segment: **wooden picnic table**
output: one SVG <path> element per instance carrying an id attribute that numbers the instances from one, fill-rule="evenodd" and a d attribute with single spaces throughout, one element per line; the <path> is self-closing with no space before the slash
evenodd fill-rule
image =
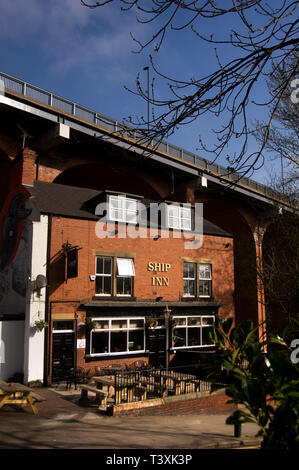
<path id="1" fill-rule="evenodd" d="M 183 391 L 185 393 L 187 393 L 195 390 L 196 392 L 199 388 L 199 382 L 196 378 L 196 376 L 191 375 L 173 371 L 152 371 L 153 376 L 155 377 L 157 381 L 161 380 L 163 386 L 169 389 L 172 389 L 176 395 Z"/>
<path id="2" fill-rule="evenodd" d="M 91 381 L 96 383 L 97 388 L 98 388 L 102 390 L 104 389 L 104 387 L 108 389 L 108 397 L 112 397 L 114 395 L 115 383 L 114 378 L 111 378 L 107 376 L 95 376 L 93 377 L 92 377 Z"/>
<path id="3" fill-rule="evenodd" d="M 14 405 L 16 404 L 24 406 L 29 405 L 36 416 L 38 411 L 34 403 L 37 401 L 41 401 L 44 399 L 38 395 L 30 388 L 22 384 L 16 383 L 11 383 L 11 384 L 1 381 L 0 382 L 0 409 L 5 405 Z"/>
<path id="4" fill-rule="evenodd" d="M 122 380 L 117 381 L 117 388 L 115 391 L 115 377 L 111 378 L 108 376 L 96 376 L 91 379 L 97 386 L 100 390 L 104 390 L 104 388 L 108 388 L 108 398 L 114 397 L 116 403 L 119 403 L 124 400 L 129 401 L 127 402 L 133 401 L 134 391 L 142 394 L 142 398 L 146 400 L 146 390 L 142 387 L 137 385 L 136 381 Z"/>

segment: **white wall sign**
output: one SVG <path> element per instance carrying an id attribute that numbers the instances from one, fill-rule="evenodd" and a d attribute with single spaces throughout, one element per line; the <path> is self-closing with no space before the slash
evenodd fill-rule
<path id="1" fill-rule="evenodd" d="M 84 349 L 86 346 L 86 340 L 84 339 L 77 339 L 77 349 Z"/>

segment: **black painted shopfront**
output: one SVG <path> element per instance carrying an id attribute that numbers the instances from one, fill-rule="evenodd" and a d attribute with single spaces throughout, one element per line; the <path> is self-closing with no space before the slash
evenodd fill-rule
<path id="1" fill-rule="evenodd" d="M 123 359 L 146 357 L 151 367 L 168 367 L 169 357 L 174 358 L 177 352 L 190 351 L 201 351 L 213 350 L 214 347 L 209 338 L 209 332 L 213 330 L 217 322 L 219 303 L 213 302 L 134 302 L 104 302 L 85 303 L 88 328 L 86 330 L 86 343 L 85 360 L 88 362 Z"/>

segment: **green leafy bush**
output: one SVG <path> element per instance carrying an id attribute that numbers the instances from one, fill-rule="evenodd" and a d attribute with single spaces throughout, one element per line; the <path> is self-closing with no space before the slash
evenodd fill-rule
<path id="1" fill-rule="evenodd" d="M 291 344 L 292 339 L 299 338 L 299 318 L 287 320 L 279 335 L 270 333 L 265 341 L 261 341 L 258 337 L 259 327 L 254 327 L 252 321 L 247 321 L 232 329 L 232 319 L 225 320 L 220 327 L 215 329 L 213 340 L 217 347 L 216 355 L 209 361 L 213 371 L 211 378 L 216 375 L 219 379 L 219 368 L 226 379 L 226 393 L 230 398 L 230 402 L 244 407 L 235 411 L 227 420 L 227 424 L 254 422 L 260 427 L 258 435 L 262 436 L 261 448 L 272 449 L 299 449 L 299 364 L 291 360 L 292 349 Z"/>

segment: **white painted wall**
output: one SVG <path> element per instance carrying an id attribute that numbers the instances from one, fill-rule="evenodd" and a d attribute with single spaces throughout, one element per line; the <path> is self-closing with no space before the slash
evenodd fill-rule
<path id="1" fill-rule="evenodd" d="M 45 301 L 46 289 L 42 288 L 40 292 L 40 297 L 30 289 L 28 289 L 26 304 L 24 340 L 24 382 L 27 383 L 31 381 L 39 380 L 43 382 L 44 372 L 44 352 L 45 330 L 41 332 L 37 331 L 34 325 L 36 321 L 45 319 Z M 39 221 L 33 221 L 32 240 L 31 281 L 34 281 L 39 274 L 46 276 L 47 262 L 47 249 L 48 227 L 48 216 L 42 214 Z"/>
<path id="2" fill-rule="evenodd" d="M 16 373 L 23 373 L 23 359 L 24 337 L 24 321 L 0 321 L 0 379 L 1 379 L 6 381 Z"/>

